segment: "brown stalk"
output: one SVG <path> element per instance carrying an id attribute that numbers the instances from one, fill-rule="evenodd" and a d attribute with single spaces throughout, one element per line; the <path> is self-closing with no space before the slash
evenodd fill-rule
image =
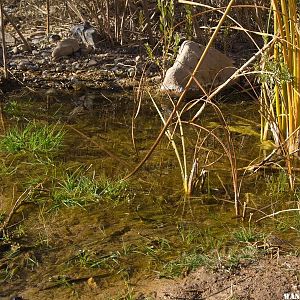
<path id="1" fill-rule="evenodd" d="M 47 12 L 46 21 L 46 35 L 49 36 L 50 32 L 50 0 L 47 0 L 46 3 L 46 14 Z"/>
<path id="2" fill-rule="evenodd" d="M 12 19 L 5 11 L 4 9 L 3 12 L 3 13 L 6 18 L 13 27 L 14 29 L 17 33 L 21 39 L 23 43 L 28 51 L 31 51 L 31 47 L 27 40 L 23 35 L 16 25 L 14 21 Z"/>
<path id="3" fill-rule="evenodd" d="M 5 36 L 5 30 L 4 17 L 4 13 L 3 4 L 1 1 L 0 6 L 0 25 L 1 29 L 2 45 L 3 66 L 4 74 L 4 78 L 7 79 L 8 77 L 7 59 L 7 52 Z"/>
<path id="4" fill-rule="evenodd" d="M 0 236 L 4 233 L 12 218 L 15 213 L 24 202 L 25 201 L 29 198 L 33 191 L 35 190 L 43 184 L 41 182 L 34 187 L 33 188 L 27 189 L 18 197 L 10 211 L 9 215 L 6 217 L 1 227 L 0 228 Z"/>

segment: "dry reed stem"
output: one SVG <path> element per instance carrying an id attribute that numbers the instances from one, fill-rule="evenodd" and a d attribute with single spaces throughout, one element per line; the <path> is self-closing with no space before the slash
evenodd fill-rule
<path id="1" fill-rule="evenodd" d="M 261 219 L 256 220 L 256 223 L 259 222 L 264 219 L 276 216 L 276 215 L 286 212 L 290 212 L 295 211 L 300 212 L 300 211 L 299 207 L 298 209 L 289 209 L 278 211 L 273 213 L 260 218 Z"/>
<path id="2" fill-rule="evenodd" d="M 228 5 L 225 12 L 224 12 L 222 17 L 219 22 L 219 25 L 215 30 L 199 60 L 186 86 L 172 111 L 163 128 L 160 132 L 157 138 L 153 144 L 148 152 L 141 161 L 135 168 L 135 169 L 123 178 L 123 180 L 127 180 L 128 179 L 136 173 L 144 164 L 152 154 L 155 149 L 162 138 L 164 134 L 172 120 L 176 112 L 183 101 L 186 95 L 186 94 L 190 87 L 195 77 L 195 75 L 198 71 L 203 62 L 205 57 L 208 52 L 208 51 L 215 39 L 226 17 L 229 12 L 231 7 L 233 4 L 234 0 L 231 0 Z"/>
<path id="3" fill-rule="evenodd" d="M 4 15 L 4 10 L 2 0 L 0 3 L 0 25 L 1 29 L 2 47 L 3 67 L 4 74 L 4 78 L 7 79 L 8 77 L 7 59 L 7 52 L 5 36 L 5 32 Z"/>

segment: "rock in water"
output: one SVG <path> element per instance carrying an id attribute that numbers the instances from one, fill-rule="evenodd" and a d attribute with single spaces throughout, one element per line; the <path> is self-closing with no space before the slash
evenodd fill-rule
<path id="1" fill-rule="evenodd" d="M 192 41 L 185 41 L 181 46 L 175 62 L 173 66 L 167 70 L 161 89 L 163 91 L 168 91 L 178 93 L 183 91 L 206 46 L 204 46 Z M 233 74 L 236 69 L 233 64 L 233 60 L 214 48 L 210 48 L 200 68 L 195 77 L 206 91 L 207 90 L 212 87 L 216 87 L 224 82 Z M 194 80 L 190 88 L 192 90 L 200 90 Z"/>
<path id="2" fill-rule="evenodd" d="M 71 55 L 80 49 L 80 47 L 78 41 L 75 39 L 68 38 L 61 41 L 58 44 L 54 49 L 52 53 L 52 57 L 55 59 L 57 59 L 63 56 L 66 56 Z"/>

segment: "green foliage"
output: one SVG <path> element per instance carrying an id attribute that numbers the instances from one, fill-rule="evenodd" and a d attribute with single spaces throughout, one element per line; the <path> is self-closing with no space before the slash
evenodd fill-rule
<path id="1" fill-rule="evenodd" d="M 162 60 L 158 59 L 154 53 L 153 54 L 153 49 L 148 45 L 150 44 L 145 44 L 146 51 L 150 60 L 159 66 L 163 73 L 163 75 L 169 63 L 174 61 L 174 59 L 178 52 L 180 39 L 179 34 L 174 32 L 175 14 L 174 0 L 157 0 L 157 6 L 160 12 L 160 18 L 159 29 L 161 36 L 161 41 L 163 57 Z"/>
<path id="2" fill-rule="evenodd" d="M 185 5 L 185 13 L 186 21 L 185 30 L 187 39 L 192 39 L 193 35 L 193 22 L 192 9 L 190 5 Z"/>
<path id="3" fill-rule="evenodd" d="M 259 78 L 261 83 L 266 83 L 271 87 L 272 87 L 276 84 L 282 85 L 282 83 L 291 82 L 293 81 L 293 77 L 290 73 L 287 65 L 281 60 L 277 61 L 273 60 L 270 60 L 267 54 L 264 54 L 263 58 L 264 66 L 263 72 L 260 73 Z M 256 65 L 256 69 L 259 70 L 261 69 L 261 63 Z"/>
<path id="4" fill-rule="evenodd" d="M 17 169 L 17 167 L 13 167 L 11 162 L 10 164 L 9 162 L 9 164 L 3 159 L 1 159 L 0 162 L 0 175 L 3 176 L 7 176 L 11 175 L 15 173 Z"/>
<path id="5" fill-rule="evenodd" d="M 249 243 L 256 242 L 259 237 L 259 235 L 255 233 L 255 231 L 250 228 L 246 228 L 244 227 L 239 230 L 238 230 L 233 234 L 236 241 L 240 242 Z"/>
<path id="6" fill-rule="evenodd" d="M 21 107 L 17 101 L 13 100 L 9 102 L 4 106 L 4 110 L 8 115 L 16 117 L 20 115 L 21 115 Z"/>
<path id="7" fill-rule="evenodd" d="M 62 146 L 62 143 L 65 133 L 64 129 L 58 129 L 56 125 L 52 125 L 42 124 L 33 122 L 28 124 L 22 129 L 15 127 L 11 128 L 1 140 L 0 143 L 0 148 L 2 151 L 9 152 L 13 153 L 21 151 L 26 151 L 34 153 L 46 153 L 57 150 Z"/>
<path id="8" fill-rule="evenodd" d="M 113 264 L 119 264 L 118 260 L 119 258 L 119 253 L 112 253 L 98 257 L 96 254 L 91 252 L 91 251 L 82 249 L 84 250 L 79 250 L 79 253 L 72 258 L 69 262 L 73 262 L 73 263 L 82 267 L 89 268 L 93 268 L 112 269 Z"/>
<path id="9" fill-rule="evenodd" d="M 87 175 L 85 170 L 80 167 L 73 172 L 67 172 L 57 185 L 52 189 L 52 198 L 54 203 L 54 207 L 57 208 L 64 206 L 70 207 L 73 206 L 79 206 L 81 207 L 88 204 L 98 202 L 102 199 L 116 203 L 129 197 L 127 193 L 127 183 L 123 181 L 113 181 L 103 176 L 98 180 L 96 180 L 94 172 L 92 175 Z"/>
<path id="10" fill-rule="evenodd" d="M 286 192 L 290 191 L 289 185 L 289 181 L 288 176 L 284 171 L 280 171 L 279 174 L 272 174 L 266 178 L 266 182 L 267 186 L 266 192 L 267 194 L 275 196 L 283 193 Z"/>
<path id="11" fill-rule="evenodd" d="M 258 249 L 254 247 L 250 246 L 237 250 L 230 253 L 227 258 L 224 258 L 222 263 L 221 264 L 222 267 L 228 270 L 231 270 L 238 267 L 238 266 L 246 261 L 253 261 L 256 257 L 258 253 Z"/>
<path id="12" fill-rule="evenodd" d="M 182 256 L 177 259 L 171 261 L 164 265 L 163 269 L 160 273 L 160 277 L 174 278 L 194 270 L 200 266 L 207 266 L 211 264 L 212 263 L 210 258 L 209 257 L 205 255 L 200 253 L 193 252 L 191 253 L 183 253 Z"/>

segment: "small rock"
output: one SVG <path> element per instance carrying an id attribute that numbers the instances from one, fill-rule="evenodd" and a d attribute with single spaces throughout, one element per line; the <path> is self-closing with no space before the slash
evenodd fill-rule
<path id="1" fill-rule="evenodd" d="M 38 65 L 33 64 L 29 64 L 28 66 L 28 70 L 34 71 L 38 71 L 40 69 Z"/>
<path id="2" fill-rule="evenodd" d="M 17 46 L 13 47 L 12 51 L 14 54 L 18 54 L 19 52 L 19 50 Z"/>
<path id="3" fill-rule="evenodd" d="M 52 42 L 56 42 L 61 40 L 61 37 L 57 34 L 53 34 L 49 37 L 49 41 Z"/>
<path id="4" fill-rule="evenodd" d="M 13 61 L 11 61 L 7 64 L 11 67 L 17 67 L 17 63 Z"/>
<path id="5" fill-rule="evenodd" d="M 90 59 L 87 65 L 87 66 L 92 67 L 92 66 L 96 66 L 98 63 L 96 60 L 92 59 L 91 60 Z"/>
<path id="6" fill-rule="evenodd" d="M 31 40 L 31 43 L 35 45 L 39 44 L 41 41 L 41 39 L 40 39 L 35 38 Z"/>
<path id="7" fill-rule="evenodd" d="M 75 63 L 77 64 L 73 65 L 73 68 L 76 70 L 80 69 L 81 67 L 79 63 Z"/>
<path id="8" fill-rule="evenodd" d="M 116 75 L 119 76 L 123 74 L 124 73 L 123 70 L 117 69 L 115 72 Z"/>
<path id="9" fill-rule="evenodd" d="M 21 44 L 17 45 L 17 47 L 20 52 L 27 51 L 28 50 L 26 46 L 24 44 Z"/>
<path id="10" fill-rule="evenodd" d="M 135 74 L 135 69 L 133 68 L 129 68 L 127 71 L 129 77 L 133 77 Z"/>
<path id="11" fill-rule="evenodd" d="M 29 62 L 27 61 L 23 61 L 21 62 L 17 65 L 17 69 L 19 70 L 26 71 L 29 69 Z"/>
<path id="12" fill-rule="evenodd" d="M 80 49 L 80 47 L 78 42 L 76 39 L 72 39 L 68 38 L 70 39 L 65 39 L 59 42 L 57 46 L 55 48 L 52 53 L 52 57 L 55 59 L 57 59 L 61 57 L 71 55 L 73 54 Z"/>
<path id="13" fill-rule="evenodd" d="M 88 97 L 88 96 L 84 98 L 83 105 L 86 109 L 91 110 L 93 109 L 94 103 L 94 99 L 92 97 Z"/>
<path id="14" fill-rule="evenodd" d="M 45 58 L 50 56 L 50 52 L 44 51 L 42 53 L 41 51 L 41 56 Z"/>
<path id="15" fill-rule="evenodd" d="M 39 54 L 39 51 L 35 50 L 33 50 L 32 52 L 32 56 L 33 54 L 35 56 Z"/>
<path id="16" fill-rule="evenodd" d="M 62 72 L 64 70 L 63 66 L 59 66 L 57 67 L 56 67 L 55 71 L 58 72 Z"/>

